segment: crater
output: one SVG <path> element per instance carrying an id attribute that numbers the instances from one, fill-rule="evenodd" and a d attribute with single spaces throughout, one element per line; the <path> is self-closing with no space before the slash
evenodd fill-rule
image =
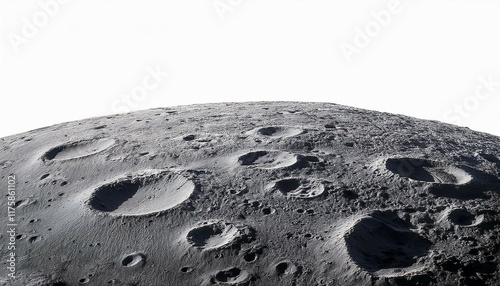
<path id="1" fill-rule="evenodd" d="M 404 221 L 399 218 L 395 213 L 389 212 L 382 212 L 359 219 L 347 232 L 344 236 L 348 253 L 351 259 L 364 270 L 370 272 L 375 272 L 381 270 L 399 268 L 406 268 L 414 265 L 419 257 L 426 255 L 431 244 L 431 242 L 418 234 L 410 230 Z"/>
<path id="2" fill-rule="evenodd" d="M 463 169 L 453 166 L 446 165 L 445 163 L 423 159 L 409 158 L 390 158 L 386 160 L 385 165 L 388 170 L 402 177 L 408 178 L 416 181 L 429 182 L 441 184 L 446 184 L 461 185 L 466 184 L 472 180 L 472 176 Z"/>
<path id="3" fill-rule="evenodd" d="M 81 285 L 88 284 L 90 281 L 90 279 L 86 277 L 79 279 L 78 283 Z"/>
<path id="4" fill-rule="evenodd" d="M 316 180 L 303 178 L 287 178 L 275 182 L 273 189 L 277 190 L 286 197 L 291 198 L 309 199 L 318 197 L 322 195 L 325 191 L 324 184 Z"/>
<path id="5" fill-rule="evenodd" d="M 244 260 L 249 263 L 256 261 L 258 257 L 257 253 L 253 252 L 248 252 L 250 253 L 245 254 L 243 257 Z"/>
<path id="6" fill-rule="evenodd" d="M 216 273 L 212 280 L 216 283 L 231 285 L 236 285 L 248 281 L 250 277 L 249 273 L 246 271 L 236 267 L 234 267 L 229 269 L 220 271 Z"/>
<path id="7" fill-rule="evenodd" d="M 94 210 L 112 215 L 137 216 L 160 212 L 176 207 L 189 198 L 195 189 L 194 183 L 180 175 L 163 170 L 146 170 L 136 174 L 126 176 L 96 188 L 89 198 L 87 203 L 90 208 Z"/>
<path id="8" fill-rule="evenodd" d="M 142 253 L 138 252 L 135 252 L 128 255 L 127 255 L 122 259 L 121 264 L 124 267 L 140 267 L 144 265 L 146 260 L 146 256 Z"/>
<path id="9" fill-rule="evenodd" d="M 213 250 L 232 246 L 239 247 L 241 243 L 247 241 L 253 237 L 251 229 L 245 226 L 241 226 L 220 220 L 211 220 L 199 223 L 196 227 L 189 231 L 187 235 L 187 242 L 193 247 L 203 250 Z"/>
<path id="10" fill-rule="evenodd" d="M 277 263 L 276 264 L 274 267 L 275 274 L 279 276 L 293 274 L 297 272 L 297 268 L 295 265 L 295 264 L 288 260 L 284 260 Z"/>
<path id="11" fill-rule="evenodd" d="M 183 140 L 187 141 L 191 141 L 195 139 L 196 137 L 195 135 L 191 134 L 189 135 L 187 135 L 183 137 Z"/>
<path id="12" fill-rule="evenodd" d="M 291 127 L 281 126 L 268 126 L 266 127 L 261 127 L 253 130 L 252 133 L 253 133 L 258 136 L 262 137 L 277 138 L 284 138 L 296 136 L 301 134 L 305 131 L 303 129 Z"/>
<path id="13" fill-rule="evenodd" d="M 484 219 L 484 215 L 477 216 L 477 217 L 465 209 L 454 209 L 448 212 L 448 219 L 452 224 L 464 227 L 470 227 L 479 225 Z"/>
<path id="14" fill-rule="evenodd" d="M 46 152 L 42 157 L 42 161 L 57 160 L 67 160 L 85 157 L 101 152 L 109 148 L 115 144 L 116 140 L 108 138 L 101 139 L 92 139 L 73 142 L 67 143 L 53 148 Z"/>
<path id="15" fill-rule="evenodd" d="M 259 150 L 259 151 L 248 152 L 248 153 L 241 155 L 238 159 L 238 163 L 243 166 L 250 166 L 262 169 L 275 169 L 288 167 L 293 165 L 297 163 L 297 156 L 288 152 Z"/>
<path id="16" fill-rule="evenodd" d="M 41 180 L 42 180 L 50 176 L 50 174 L 45 174 L 41 176 L 40 179 Z"/>

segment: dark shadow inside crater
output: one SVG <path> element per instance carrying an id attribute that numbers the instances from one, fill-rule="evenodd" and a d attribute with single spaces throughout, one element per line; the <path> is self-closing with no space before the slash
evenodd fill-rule
<path id="1" fill-rule="evenodd" d="M 393 213 L 380 213 L 376 218 L 372 216 L 363 218 L 355 224 L 350 232 L 345 237 L 348 252 L 354 262 L 367 271 L 372 272 L 384 269 L 397 268 L 403 268 L 411 266 L 415 263 L 417 258 L 426 255 L 431 242 L 408 228 L 403 227 L 406 223 L 400 219 L 394 219 Z M 381 220 L 383 218 L 388 220 Z"/>
<path id="2" fill-rule="evenodd" d="M 215 279 L 219 282 L 231 282 L 237 278 L 241 273 L 241 269 L 235 267 L 227 270 L 218 272 L 215 277 Z"/>
<path id="3" fill-rule="evenodd" d="M 464 209 L 455 209 L 450 212 L 449 217 L 450 220 L 453 224 L 458 225 L 464 226 L 471 225 L 475 222 L 476 217 L 468 211 Z"/>
<path id="4" fill-rule="evenodd" d="M 250 152 L 241 156 L 240 156 L 238 160 L 241 165 L 250 165 L 254 164 L 255 161 L 261 157 L 266 155 L 269 153 L 266 151 L 256 151 L 254 152 Z"/>
<path id="5" fill-rule="evenodd" d="M 427 182 L 435 182 L 433 175 L 428 171 L 424 168 L 428 168 L 433 167 L 432 162 L 427 160 L 411 158 L 391 158 L 386 161 L 386 168 L 390 171 L 402 177 L 406 177 L 415 180 Z"/>
<path id="6" fill-rule="evenodd" d="M 279 129 L 275 127 L 265 127 L 258 130 L 258 132 L 262 135 L 268 136 L 272 136 L 273 135 L 280 130 L 281 129 Z"/>
<path id="7" fill-rule="evenodd" d="M 61 145 L 63 146 L 60 146 L 53 148 L 46 152 L 42 158 L 44 161 L 47 160 L 52 160 L 61 152 L 67 148 L 67 146 L 65 145 Z"/>
<path id="8" fill-rule="evenodd" d="M 103 186 L 97 189 L 94 195 L 90 200 L 90 204 L 94 209 L 105 212 L 111 212 L 119 208 L 124 202 L 133 197 L 142 186 L 142 182 L 138 181 L 125 180 L 125 181 L 116 182 L 109 184 Z"/>
<path id="9" fill-rule="evenodd" d="M 499 166 L 500 166 L 500 159 L 496 156 L 492 154 L 484 153 L 480 153 L 479 155 L 486 160 L 492 163 L 498 164 L 496 165 Z"/>
<path id="10" fill-rule="evenodd" d="M 217 235 L 221 235 L 222 234 L 224 230 L 224 226 L 216 224 L 209 224 L 211 225 L 207 225 L 191 230 L 188 234 L 188 241 L 195 247 L 202 247 L 206 245 L 208 240 Z"/>
<path id="11" fill-rule="evenodd" d="M 282 193 L 286 195 L 288 193 L 295 190 L 300 187 L 301 184 L 299 179 L 293 178 L 289 178 L 291 179 L 284 179 L 279 181 L 275 183 L 275 187 Z"/>
<path id="12" fill-rule="evenodd" d="M 481 199 L 487 199 L 491 197 L 486 191 L 491 191 L 500 194 L 500 181 L 497 177 L 468 166 L 460 165 L 459 168 L 465 172 L 470 177 L 470 181 L 466 184 L 461 185 L 449 184 L 437 184 L 426 187 L 427 191 L 435 196 L 453 198 L 462 200 Z"/>

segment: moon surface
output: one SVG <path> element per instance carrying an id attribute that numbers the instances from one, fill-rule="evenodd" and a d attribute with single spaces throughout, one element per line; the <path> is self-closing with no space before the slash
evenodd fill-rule
<path id="1" fill-rule="evenodd" d="M 500 285 L 500 138 L 453 125 L 327 103 L 253 102 L 249 103 L 223 103 L 160 108 L 64 123 L 0 139 L 0 178 L 6 194 L 8 178 L 15 175 L 15 278 L 1 275 L 0 285 L 124 285 L 162 286 L 167 285 L 316 285 Z M 4 271 L 9 265 L 9 237 L 6 210 L 0 246 Z M 5 194 L 1 201 L 7 210 L 8 198 Z"/>

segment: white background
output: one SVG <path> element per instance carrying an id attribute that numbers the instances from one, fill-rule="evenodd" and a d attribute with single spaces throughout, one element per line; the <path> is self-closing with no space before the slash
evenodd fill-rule
<path id="1" fill-rule="evenodd" d="M 500 136 L 500 116 L 498 110 L 500 99 L 500 3 L 493 1 L 430 1 L 415 3 L 404 1 L 274 1 L 270 0 L 146 1 L 71 1 L 64 3 L 55 0 L 21 1 L 0 0 L 0 137 L 62 122 L 128 111 L 185 104 L 230 101 L 323 101 L 453 123 Z M 157 82 L 150 78 L 152 69 L 159 69 L 161 76 Z M 348 46 L 358 50 L 347 58 L 342 48 Z M 482 83 L 488 76 L 493 83 L 489 90 Z M 366 33 L 372 34 L 361 45 L 359 39 Z"/>

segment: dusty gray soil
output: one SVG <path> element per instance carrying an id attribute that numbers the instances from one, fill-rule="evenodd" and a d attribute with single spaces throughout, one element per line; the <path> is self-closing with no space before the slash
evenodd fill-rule
<path id="1" fill-rule="evenodd" d="M 0 278 L 1 285 L 364 285 L 500 285 L 499 259 L 500 255 L 500 137 L 441 123 L 323 103 L 262 102 L 197 105 L 144 111 L 65 123 L 0 139 L 0 178 L 6 194 L 8 175 L 16 176 L 16 279 Z M 1 228 L 2 273 L 6 273 L 9 235 L 6 216 Z M 8 200 L 4 194 L 1 201 L 6 213 Z"/>

